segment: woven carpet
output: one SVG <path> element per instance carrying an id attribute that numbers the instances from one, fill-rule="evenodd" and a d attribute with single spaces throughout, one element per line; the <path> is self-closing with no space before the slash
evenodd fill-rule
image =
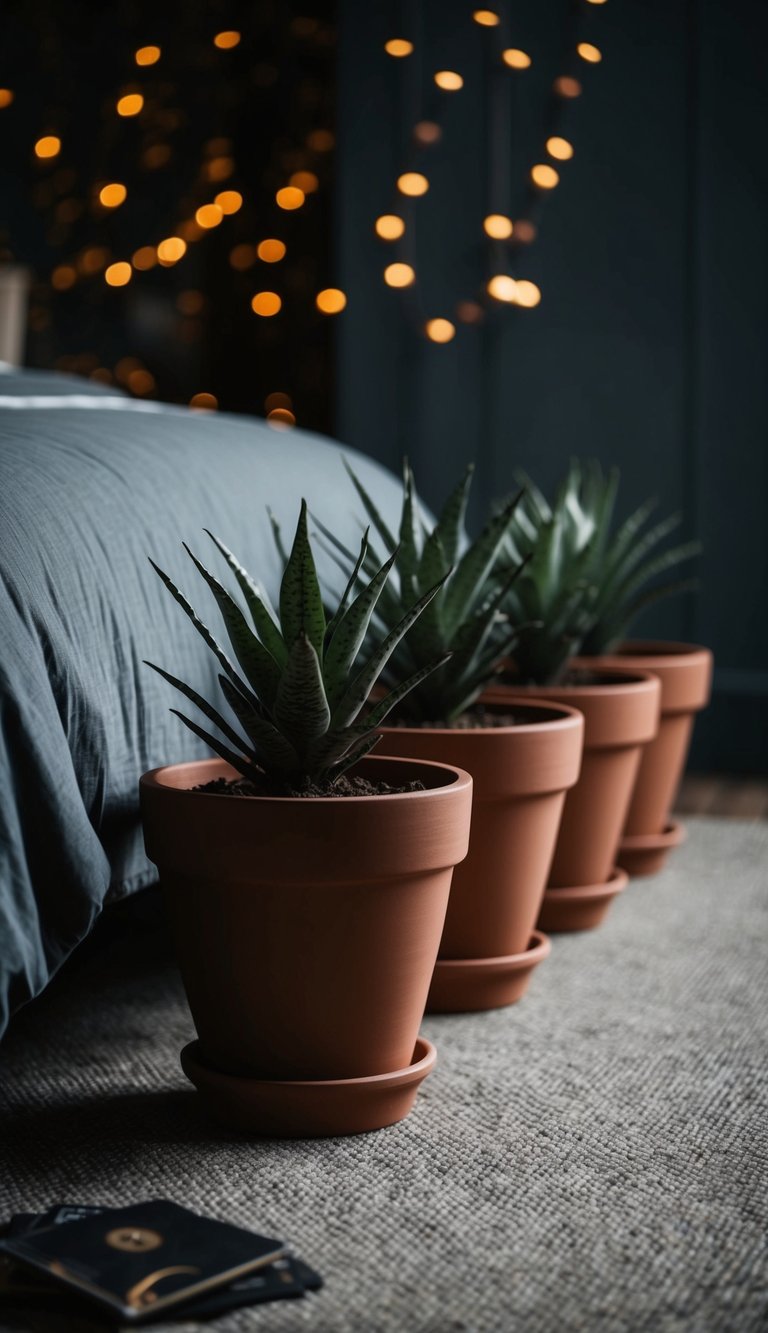
<path id="1" fill-rule="evenodd" d="M 323 1333 L 529 1333 L 686 1330 L 742 1333 L 767 1327 L 768 1273 L 765 1244 L 768 1055 L 768 825 L 697 819 L 689 823 L 690 838 L 660 877 L 631 882 L 600 931 L 558 938 L 520 1005 L 484 1015 L 428 1018 L 423 1030 L 438 1046 L 439 1062 L 407 1122 L 372 1135 L 326 1141 L 247 1141 L 207 1123 L 176 1057 L 193 1030 L 150 895 L 113 909 L 97 939 L 40 1000 L 21 1013 L 2 1048 L 5 1162 L 0 1163 L 0 1209 L 4 1215 L 70 1201 L 117 1204 L 160 1196 L 283 1238 L 327 1278 L 317 1295 L 230 1314 L 212 1326 L 221 1333 L 247 1329 Z M 69 1329 L 71 1321 L 0 1313 L 3 1329 Z"/>

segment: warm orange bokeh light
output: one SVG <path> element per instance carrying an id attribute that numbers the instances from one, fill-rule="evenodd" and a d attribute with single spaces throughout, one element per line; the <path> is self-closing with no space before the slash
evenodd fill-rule
<path id="1" fill-rule="evenodd" d="M 161 47 L 154 45 L 149 45 L 139 48 L 135 53 L 134 58 L 137 65 L 142 66 L 150 66 L 156 64 L 159 60 L 161 56 Z"/>
<path id="2" fill-rule="evenodd" d="M 282 210 L 292 211 L 301 207 L 305 201 L 305 195 L 303 190 L 295 186 L 287 186 L 277 191 L 275 198 L 278 205 Z"/>
<path id="3" fill-rule="evenodd" d="M 190 407 L 200 410 L 215 410 L 218 406 L 218 401 L 215 395 L 207 392 L 198 392 L 191 397 L 189 404 Z"/>
<path id="4" fill-rule="evenodd" d="M 72 265 L 61 265 L 54 268 L 51 277 L 51 283 L 55 290 L 66 290 L 72 287 L 76 281 L 77 277 L 77 271 Z"/>
<path id="5" fill-rule="evenodd" d="M 332 132 L 326 129 L 315 129 L 308 134 L 306 142 L 308 147 L 312 150 L 318 152 L 327 152 L 332 150 L 335 144 L 335 137 Z"/>
<path id="6" fill-rule="evenodd" d="M 520 70 L 528 68 L 532 64 L 531 57 L 524 51 L 517 48 L 507 48 L 502 53 L 502 58 L 504 62 L 508 67 Z"/>
<path id="7" fill-rule="evenodd" d="M 463 77 L 455 71 L 443 70 L 434 74 L 434 82 L 439 88 L 445 91 L 456 91 L 462 89 L 464 82 Z"/>
<path id="8" fill-rule="evenodd" d="M 427 337 L 432 341 L 439 343 L 445 343 L 449 342 L 454 338 L 456 330 L 452 322 L 443 318 L 435 318 L 430 320 L 426 323 L 425 330 Z"/>
<path id="9" fill-rule="evenodd" d="M 34 151 L 37 157 L 41 159 L 49 159 L 58 155 L 61 149 L 61 139 L 57 136 L 50 135 L 41 137 L 34 145 Z"/>
<path id="10" fill-rule="evenodd" d="M 243 243 L 235 246 L 230 252 L 229 261 L 231 266 L 238 271 L 244 271 L 253 266 L 256 260 L 257 254 L 256 247 Z"/>
<path id="11" fill-rule="evenodd" d="M 236 213 L 242 206 L 243 202 L 243 198 L 240 192 L 233 190 L 227 190 L 219 193 L 215 197 L 214 206 L 218 207 L 224 215 L 230 215 Z"/>
<path id="12" fill-rule="evenodd" d="M 574 151 L 572 144 L 567 140 L 559 136 L 552 136 L 546 140 L 546 148 L 548 153 L 554 158 L 562 161 L 569 160 L 573 157 Z"/>
<path id="13" fill-rule="evenodd" d="M 127 377 L 127 383 L 132 392 L 141 396 L 152 392 L 156 386 L 156 382 L 154 376 L 144 368 L 133 370 Z"/>
<path id="14" fill-rule="evenodd" d="M 4 108 L 12 104 L 14 100 L 14 93 L 11 89 L 5 88 L 0 88 L 0 108 Z"/>
<path id="15" fill-rule="evenodd" d="M 391 241 L 399 239 L 405 233 L 405 223 L 403 219 L 396 215 L 383 215 L 376 219 L 375 228 L 376 234 L 383 240 Z"/>
<path id="16" fill-rule="evenodd" d="M 189 316 L 194 316 L 201 313 L 205 305 L 205 299 L 204 295 L 201 291 L 194 289 L 188 289 L 179 293 L 176 300 L 177 309 L 183 314 Z"/>
<path id="17" fill-rule="evenodd" d="M 395 262 L 387 266 L 384 271 L 384 280 L 386 284 L 392 287 L 401 288 L 409 286 L 415 281 L 415 272 L 411 265 L 404 263 Z"/>
<path id="18" fill-rule="evenodd" d="M 312 172 L 304 170 L 300 170 L 292 174 L 289 180 L 289 185 L 300 189 L 305 195 L 313 193 L 317 191 L 319 187 L 319 180 L 316 174 Z"/>
<path id="19" fill-rule="evenodd" d="M 228 156 L 219 156 L 213 158 L 203 165 L 202 173 L 205 178 L 212 182 L 218 182 L 226 179 L 233 174 L 235 167 L 234 159 Z"/>
<path id="20" fill-rule="evenodd" d="M 263 291 L 255 294 L 252 299 L 251 306 L 255 314 L 265 317 L 270 317 L 276 315 L 280 310 L 282 306 L 282 301 L 280 297 L 277 293 L 270 291 Z"/>
<path id="21" fill-rule="evenodd" d="M 296 419 L 294 414 L 290 410 L 283 408 L 276 408 L 269 412 L 267 416 L 267 422 L 273 427 L 279 429 L 288 429 L 296 424 Z"/>
<path id="22" fill-rule="evenodd" d="M 473 20 L 481 26 L 490 27 L 498 26 L 500 22 L 500 17 L 496 12 L 488 10 L 476 10 L 473 14 Z"/>
<path id="23" fill-rule="evenodd" d="M 142 95 L 138 93 L 133 93 L 121 96 L 116 103 L 116 109 L 118 114 L 122 117 L 131 117 L 140 113 L 144 105 L 144 99 Z"/>
<path id="24" fill-rule="evenodd" d="M 172 236 L 161 241 L 157 247 L 157 258 L 161 265 L 166 266 L 171 266 L 180 260 L 185 254 L 187 250 L 187 245 L 184 239 L 178 236 Z"/>
<path id="25" fill-rule="evenodd" d="M 82 252 L 78 258 L 78 267 L 83 274 L 92 275 L 100 271 L 106 264 L 109 258 L 109 250 L 105 247 L 95 246 L 86 248 Z"/>
<path id="26" fill-rule="evenodd" d="M 268 238 L 261 241 L 257 248 L 258 258 L 267 263 L 275 263 L 281 261 L 284 257 L 286 253 L 286 246 L 281 240 L 274 238 Z"/>
<path id="27" fill-rule="evenodd" d="M 577 46 L 577 52 L 582 59 L 589 63 L 599 63 L 602 59 L 602 53 L 598 47 L 590 43 L 584 42 L 580 42 Z"/>
<path id="28" fill-rule="evenodd" d="M 132 263 L 134 268 L 141 271 L 146 271 L 151 269 L 157 265 L 157 253 L 154 247 L 150 246 L 142 246 L 132 255 Z"/>
<path id="29" fill-rule="evenodd" d="M 539 188 L 547 190 L 554 188 L 559 182 L 559 174 L 555 169 L 547 164 L 536 164 L 531 170 L 531 178 L 534 184 Z"/>
<path id="30" fill-rule="evenodd" d="M 196 210 L 195 216 L 195 220 L 199 226 L 206 230 L 212 229 L 221 223 L 223 216 L 223 209 L 216 203 L 203 205 Z"/>
<path id="31" fill-rule="evenodd" d="M 562 97 L 571 99 L 576 98 L 581 94 L 582 88 L 580 82 L 576 79 L 570 76 L 560 76 L 555 81 L 553 86 L 556 93 Z"/>
<path id="32" fill-rule="evenodd" d="M 415 172 L 406 172 L 399 176 L 397 183 L 398 188 L 400 192 L 408 196 L 416 197 L 425 194 L 429 188 L 429 181 L 423 174 Z"/>
<path id="33" fill-rule="evenodd" d="M 316 304 L 319 310 L 325 314 L 336 314 L 342 311 L 346 307 L 347 301 L 346 295 L 339 289 L 329 288 L 319 292 L 316 297 Z"/>
<path id="34" fill-rule="evenodd" d="M 391 56 L 397 58 L 405 57 L 411 54 L 413 50 L 413 43 L 406 39 L 400 39 L 396 38 L 388 40 L 385 44 L 385 51 Z"/>
<path id="35" fill-rule="evenodd" d="M 491 214 L 486 217 L 483 224 L 486 234 L 493 239 L 508 239 L 513 233 L 514 229 L 512 220 L 507 215 Z"/>
<path id="36" fill-rule="evenodd" d="M 157 169 L 165 165 L 169 160 L 171 156 L 171 149 L 169 145 L 165 144 L 156 144 L 148 147 L 142 155 L 141 162 L 144 167 L 151 170 Z"/>
<path id="37" fill-rule="evenodd" d="M 276 391 L 269 394 L 264 401 L 264 407 L 267 412 L 281 408 L 290 410 L 292 407 L 292 401 L 291 396 L 283 392 Z"/>
<path id="38" fill-rule="evenodd" d="M 488 294 L 496 300 L 504 302 L 513 302 L 516 298 L 517 283 L 511 276 L 503 274 L 492 276 L 487 285 Z"/>
<path id="39" fill-rule="evenodd" d="M 110 183 L 102 188 L 99 192 L 99 200 L 102 205 L 107 208 L 115 208 L 121 205 L 125 200 L 127 196 L 127 190 L 124 184 L 118 183 Z"/>
<path id="40" fill-rule="evenodd" d="M 413 133 L 413 137 L 416 142 L 423 146 L 430 146 L 440 141 L 442 137 L 442 128 L 437 122 L 426 120 L 417 123 L 414 127 Z"/>
<path id="41" fill-rule="evenodd" d="M 526 280 L 518 280 L 515 299 L 515 303 L 520 306 L 526 308 L 532 308 L 538 305 L 541 300 L 541 292 L 538 286 L 533 282 Z"/>
<path id="42" fill-rule="evenodd" d="M 515 237 L 518 242 L 526 244 L 531 243 L 536 239 L 537 231 L 535 224 L 526 219 L 522 219 L 514 223 L 515 231 Z"/>
<path id="43" fill-rule="evenodd" d="M 474 324 L 481 322 L 484 314 L 483 308 L 478 302 L 472 301 L 462 301 L 457 304 L 456 311 L 457 318 L 463 323 Z"/>
<path id="44" fill-rule="evenodd" d="M 131 280 L 132 274 L 132 269 L 130 263 L 123 261 L 111 264 L 105 271 L 105 279 L 108 285 L 113 286 L 124 286 Z"/>
<path id="45" fill-rule="evenodd" d="M 214 45 L 219 49 L 226 50 L 235 48 L 241 42 L 241 32 L 234 30 L 226 30 L 215 35 L 213 39 Z"/>

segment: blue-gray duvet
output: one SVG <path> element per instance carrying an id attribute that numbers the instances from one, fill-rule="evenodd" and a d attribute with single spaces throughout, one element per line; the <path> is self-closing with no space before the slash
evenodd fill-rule
<path id="1" fill-rule="evenodd" d="M 138 812 L 139 774 L 162 763 L 200 757 L 208 752 L 169 711 L 174 691 L 142 663 L 155 660 L 206 694 L 217 691 L 215 661 L 154 574 L 147 557 L 152 555 L 215 625 L 216 609 L 180 544 L 185 541 L 226 580 L 204 526 L 218 534 L 274 597 L 280 573 L 265 506 L 272 506 L 287 538 L 291 536 L 301 497 L 347 543 L 359 541 L 358 504 L 334 443 L 299 431 L 276 431 L 258 420 L 140 403 L 65 376 L 5 371 L 0 383 L 0 1035 L 14 1010 L 41 991 L 57 968 L 89 930 L 104 903 L 152 883 L 155 873 L 144 854 Z M 357 456 L 355 467 L 392 525 L 399 511 L 399 484 L 377 465 Z"/>

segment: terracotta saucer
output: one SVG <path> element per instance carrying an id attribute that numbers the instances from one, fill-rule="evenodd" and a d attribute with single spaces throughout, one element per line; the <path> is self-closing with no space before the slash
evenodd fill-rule
<path id="1" fill-rule="evenodd" d="M 545 892 L 537 926 L 553 933 L 593 929 L 603 921 L 613 900 L 627 885 L 628 876 L 624 869 L 615 867 L 606 883 L 585 886 L 548 888 Z"/>
<path id="2" fill-rule="evenodd" d="M 416 1042 L 413 1061 L 409 1066 L 386 1074 L 343 1080 L 315 1081 L 274 1081 L 227 1075 L 202 1063 L 199 1057 L 199 1041 L 191 1042 L 181 1052 L 181 1068 L 201 1094 L 206 1108 L 215 1119 L 230 1127 L 256 1136 L 289 1138 L 349 1135 L 379 1129 L 402 1120 L 411 1110 L 419 1085 L 432 1070 L 436 1061 L 436 1048 L 422 1036 Z"/>
<path id="3" fill-rule="evenodd" d="M 661 833 L 633 835 L 623 837 L 617 854 L 617 859 L 622 868 L 632 877 L 637 877 L 654 875 L 662 869 L 670 850 L 683 843 L 688 835 L 684 825 L 678 821 L 669 821 Z"/>
<path id="4" fill-rule="evenodd" d="M 520 999 L 527 989 L 533 969 L 549 955 L 551 947 L 549 939 L 538 929 L 532 933 L 527 951 L 507 956 L 475 959 L 437 959 L 427 1003 L 427 1012 L 436 1013 L 481 1011 L 510 1005 Z"/>

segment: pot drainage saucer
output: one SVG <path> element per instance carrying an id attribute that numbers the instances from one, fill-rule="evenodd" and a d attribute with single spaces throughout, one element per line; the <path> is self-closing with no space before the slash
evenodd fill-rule
<path id="1" fill-rule="evenodd" d="M 545 892 L 537 926 L 551 932 L 578 931 L 592 929 L 601 924 L 613 900 L 627 886 L 628 876 L 622 868 L 614 867 L 606 883 L 584 886 L 548 888 Z"/>
<path id="2" fill-rule="evenodd" d="M 427 1013 L 465 1012 L 480 1011 L 507 1006 L 519 1000 L 527 989 L 533 969 L 548 956 L 551 948 L 550 940 L 540 931 L 534 930 L 530 939 L 528 949 L 521 953 L 499 957 L 472 959 L 437 959 L 427 1003 Z"/>
<path id="3" fill-rule="evenodd" d="M 382 1128 L 402 1120 L 411 1110 L 419 1085 L 435 1066 L 436 1050 L 424 1037 L 418 1037 L 411 1065 L 389 1073 L 343 1080 L 313 1081 L 266 1080 L 225 1074 L 203 1063 L 200 1057 L 199 1042 L 191 1042 L 181 1052 L 181 1068 L 201 1094 L 206 1108 L 215 1119 L 230 1127 L 256 1136 L 273 1137 L 323 1137 L 361 1133 Z"/>
<path id="4" fill-rule="evenodd" d="M 679 821 L 669 821 L 661 833 L 626 835 L 622 838 L 617 855 L 617 859 L 622 868 L 632 877 L 654 875 L 662 869 L 670 850 L 681 844 L 687 836 L 685 828 Z"/>

